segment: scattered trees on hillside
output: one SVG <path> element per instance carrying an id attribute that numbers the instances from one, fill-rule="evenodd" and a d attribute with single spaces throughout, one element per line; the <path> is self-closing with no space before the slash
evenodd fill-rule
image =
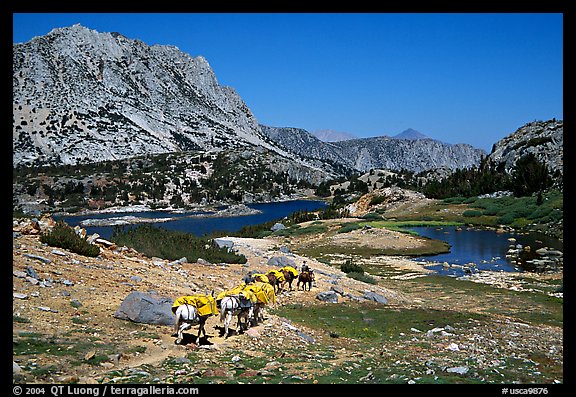
<path id="1" fill-rule="evenodd" d="M 534 193 L 539 193 L 553 185 L 553 181 L 549 174 L 548 170 L 545 164 L 539 161 L 534 154 L 530 153 L 517 160 L 514 171 L 512 175 L 512 189 L 511 189 L 516 197 L 528 196 Z"/>
<path id="2" fill-rule="evenodd" d="M 547 189 L 553 185 L 553 180 L 546 165 L 538 160 L 535 155 L 530 153 L 517 160 L 511 174 L 507 173 L 502 166 L 496 166 L 485 159 L 482 159 L 480 166 L 467 169 L 461 169 L 457 170 L 446 178 L 439 181 L 430 181 L 419 189 L 428 197 L 440 199 L 459 196 L 468 197 L 491 193 L 497 191 L 510 190 L 517 197 L 529 196 Z"/>

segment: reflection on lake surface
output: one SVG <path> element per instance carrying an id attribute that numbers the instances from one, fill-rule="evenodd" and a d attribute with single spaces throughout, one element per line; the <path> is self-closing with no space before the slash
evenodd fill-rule
<path id="1" fill-rule="evenodd" d="M 553 248 L 562 251 L 564 246 L 560 240 L 554 239 L 540 233 L 529 233 L 525 234 L 515 233 L 498 233 L 494 230 L 488 229 L 463 228 L 452 226 L 450 227 L 413 227 L 408 230 L 416 231 L 419 235 L 448 242 L 451 247 L 449 253 L 421 257 L 415 259 L 439 264 L 425 266 L 443 275 L 461 275 L 465 272 L 460 266 L 448 267 L 441 265 L 444 263 L 462 265 L 470 263 L 475 263 L 474 271 L 487 270 L 512 272 L 525 270 L 510 259 L 505 257 L 510 245 L 520 244 L 524 247 L 530 246 L 532 252 L 543 247 Z"/>
<path id="2" fill-rule="evenodd" d="M 462 276 L 466 270 L 475 272 L 485 270 L 510 272 L 528 270 L 517 265 L 515 261 L 505 257 L 510 246 L 520 244 L 524 247 L 530 246 L 532 252 L 545 246 L 563 252 L 563 242 L 540 233 L 529 233 L 525 234 L 508 232 L 498 233 L 491 229 L 463 228 L 452 226 L 450 227 L 413 227 L 409 229 L 425 237 L 446 241 L 451 247 L 449 253 L 416 258 L 414 260 L 430 262 L 426 267 L 442 275 Z M 164 211 L 122 212 L 66 216 L 54 216 L 55 220 L 63 220 L 71 226 L 76 226 L 87 220 L 134 217 L 151 219 L 153 224 L 166 229 L 191 233 L 200 236 L 216 231 L 235 232 L 247 225 L 254 225 L 283 218 L 297 211 L 312 211 L 328 206 L 325 202 L 317 200 L 294 200 L 283 202 L 249 204 L 249 208 L 260 211 L 257 214 L 221 217 L 199 217 L 209 212 L 168 212 Z M 88 234 L 98 233 L 103 238 L 110 240 L 114 226 L 85 226 Z M 461 267 L 474 262 L 474 267 Z M 457 266 L 446 266 L 444 262 Z M 135 224 L 124 227 L 135 227 Z"/>
<path id="3" fill-rule="evenodd" d="M 201 236 L 216 231 L 235 232 L 247 225 L 254 225 L 283 218 L 297 211 L 313 211 L 328 206 L 325 202 L 317 200 L 294 200 L 282 202 L 248 204 L 247 207 L 260 211 L 259 213 L 250 215 L 219 217 L 200 217 L 196 215 L 209 215 L 209 212 L 172 212 L 160 211 L 126 212 L 105 213 L 84 215 L 54 216 L 54 220 L 63 220 L 69 225 L 74 227 L 90 219 L 102 219 L 135 217 L 152 219 L 165 218 L 156 222 L 149 222 L 156 226 L 171 230 L 186 232 Z M 111 237 L 114 226 L 86 226 L 85 228 L 88 234 L 98 233 L 103 238 L 107 239 Z M 135 227 L 135 225 L 130 225 L 129 227 Z"/>

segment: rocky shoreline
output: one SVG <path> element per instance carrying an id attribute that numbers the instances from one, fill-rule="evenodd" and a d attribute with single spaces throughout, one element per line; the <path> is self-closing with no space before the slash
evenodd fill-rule
<path id="1" fill-rule="evenodd" d="M 212 212 L 193 213 L 188 215 L 177 217 L 143 217 L 130 215 L 118 217 L 113 217 L 102 219 L 92 218 L 81 221 L 80 224 L 82 227 L 101 226 L 110 226 L 134 224 L 147 223 L 157 223 L 173 221 L 178 219 L 187 218 L 213 218 L 226 217 L 245 216 L 263 213 L 259 210 L 250 208 L 243 204 L 237 204 Z M 141 208 L 137 210 L 127 211 L 125 209 L 130 207 L 119 207 L 113 211 L 101 212 L 91 212 L 91 214 L 96 214 L 122 212 L 132 212 L 136 213 L 141 212 L 162 211 L 169 212 L 186 213 L 181 211 L 173 211 L 168 209 L 160 210 L 156 210 Z"/>

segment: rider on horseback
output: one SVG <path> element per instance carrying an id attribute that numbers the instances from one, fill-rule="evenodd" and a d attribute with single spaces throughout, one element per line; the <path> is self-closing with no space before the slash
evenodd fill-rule
<path id="1" fill-rule="evenodd" d="M 308 290 L 310 290 L 311 286 L 315 279 L 315 276 L 313 270 L 307 265 L 306 261 L 304 261 L 302 266 L 300 276 L 299 274 L 297 285 L 297 289 L 299 289 L 300 282 L 301 284 L 302 282 L 304 286 L 304 290 L 305 290 L 305 286 L 308 285 Z"/>
<path id="2" fill-rule="evenodd" d="M 302 273 L 309 272 L 309 273 L 313 273 L 313 269 L 312 269 L 308 266 L 306 261 L 303 261 L 303 264 L 301 270 Z"/>

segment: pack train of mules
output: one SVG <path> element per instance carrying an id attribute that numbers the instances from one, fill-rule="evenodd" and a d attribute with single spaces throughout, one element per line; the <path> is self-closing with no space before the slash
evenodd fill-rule
<path id="1" fill-rule="evenodd" d="M 297 280 L 296 290 L 300 290 L 300 283 L 303 291 L 310 290 L 315 278 L 313 270 L 304 263 L 300 273 L 293 267 L 286 266 L 278 270 L 271 270 L 266 273 L 252 272 L 246 275 L 238 285 L 228 290 L 220 292 L 215 298 L 213 290 L 211 295 L 202 295 L 202 294 L 182 296 L 176 299 L 172 307 L 172 311 L 176 316 L 174 329 L 175 343 L 180 345 L 184 339 L 184 332 L 193 326 L 198 325 L 198 333 L 195 339 L 196 344 L 200 343 L 201 333 L 206 337 L 205 323 L 210 316 L 220 314 L 220 321 L 224 326 L 224 337 L 228 338 L 231 322 L 235 316 L 237 319 L 236 332 L 241 333 L 248 330 L 250 326 L 255 326 L 264 321 L 263 310 L 265 306 L 276 302 L 276 295 L 281 293 L 288 285 L 288 291 L 292 291 L 292 281 Z"/>

